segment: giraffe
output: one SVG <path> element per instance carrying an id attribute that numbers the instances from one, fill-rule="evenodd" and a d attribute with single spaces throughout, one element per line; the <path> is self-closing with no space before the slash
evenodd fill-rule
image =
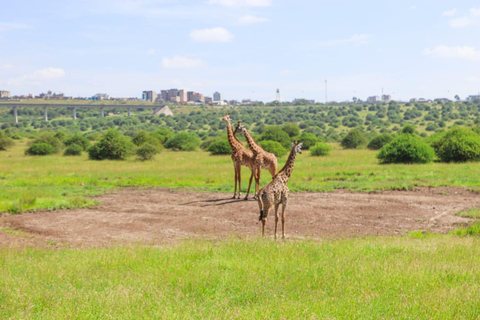
<path id="1" fill-rule="evenodd" d="M 241 165 L 247 166 L 251 170 L 251 174 L 248 188 L 247 193 L 245 200 L 247 200 L 250 191 L 252 180 L 254 173 L 254 155 L 252 151 L 245 148 L 241 142 L 235 137 L 231 123 L 231 119 L 229 113 L 221 119 L 227 124 L 227 133 L 228 141 L 232 149 L 232 153 L 231 157 L 234 165 L 235 177 L 235 188 L 234 192 L 233 199 L 235 199 L 237 194 L 237 181 L 238 183 L 238 199 L 240 199 L 241 191 Z"/>
<path id="2" fill-rule="evenodd" d="M 284 166 L 277 174 L 274 179 L 260 190 L 258 197 L 258 203 L 260 211 L 260 215 L 259 220 L 262 221 L 262 236 L 265 236 L 265 224 L 270 210 L 274 205 L 275 209 L 275 232 L 274 236 L 277 240 L 277 229 L 279 217 L 278 213 L 278 209 L 281 203 L 282 205 L 282 238 L 285 238 L 285 222 L 286 218 L 285 211 L 288 202 L 289 190 L 287 184 L 292 173 L 297 152 L 298 153 L 302 153 L 301 148 L 303 144 L 295 141 L 292 145 L 292 149 Z"/>
<path id="3" fill-rule="evenodd" d="M 270 173 L 273 179 L 275 177 L 277 169 L 277 159 L 274 154 L 265 151 L 255 142 L 253 138 L 249 133 L 245 126 L 244 127 L 239 121 L 236 128 L 234 134 L 241 133 L 243 134 L 247 141 L 251 150 L 253 151 L 254 157 L 254 163 L 255 191 L 255 195 L 254 199 L 258 196 L 260 179 L 261 169 L 267 169 Z"/>

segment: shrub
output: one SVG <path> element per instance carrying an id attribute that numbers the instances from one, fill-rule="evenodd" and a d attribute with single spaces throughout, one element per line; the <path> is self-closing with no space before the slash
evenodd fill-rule
<path id="1" fill-rule="evenodd" d="M 415 132 L 415 126 L 411 125 L 412 124 L 408 124 L 406 125 L 402 128 L 401 133 L 408 134 L 414 134 Z"/>
<path id="2" fill-rule="evenodd" d="M 432 161 L 435 155 L 434 150 L 417 136 L 410 134 L 402 134 L 391 142 L 383 146 L 377 156 L 381 163 L 407 163 L 405 164 L 414 163 L 428 163 Z"/>
<path id="3" fill-rule="evenodd" d="M 103 135 L 97 143 L 88 149 L 89 158 L 93 160 L 102 160 L 106 159 L 115 160 L 124 160 L 130 154 L 133 147 L 129 139 L 116 130 L 110 129 Z"/>
<path id="4" fill-rule="evenodd" d="M 232 151 L 229 142 L 225 140 L 219 140 L 210 144 L 207 150 L 213 154 L 213 155 L 232 154 Z"/>
<path id="5" fill-rule="evenodd" d="M 168 148 L 177 151 L 194 151 L 200 144 L 200 140 L 197 136 L 184 132 L 180 132 L 175 135 L 170 139 L 167 141 L 166 146 Z"/>
<path id="6" fill-rule="evenodd" d="M 40 156 L 53 154 L 55 153 L 55 149 L 49 144 L 39 142 L 41 143 L 35 143 L 30 146 L 25 152 L 26 155 Z"/>
<path id="7" fill-rule="evenodd" d="M 384 133 L 375 137 L 371 140 L 367 146 L 367 148 L 373 150 L 377 150 L 381 149 L 384 145 L 392 141 L 394 139 L 393 138 L 390 134 L 386 133 Z"/>
<path id="8" fill-rule="evenodd" d="M 79 135 L 76 134 L 67 138 L 63 141 L 66 146 L 70 146 L 75 144 L 81 147 L 83 151 L 85 151 L 90 147 L 90 143 L 89 139 L 83 136 Z"/>
<path id="9" fill-rule="evenodd" d="M 140 146 L 146 142 L 149 137 L 147 132 L 145 131 L 140 131 L 136 133 L 132 139 L 132 141 L 136 146 Z"/>
<path id="10" fill-rule="evenodd" d="M 264 131 L 259 140 L 260 141 L 275 141 L 279 143 L 285 148 L 290 148 L 291 140 L 288 134 L 284 131 L 278 126 L 267 126 Z"/>
<path id="11" fill-rule="evenodd" d="M 431 144 L 440 160 L 446 162 L 480 161 L 480 135 L 468 128 L 454 128 L 444 132 L 443 132 L 431 138 Z"/>
<path id="12" fill-rule="evenodd" d="M 0 151 L 5 150 L 6 150 L 12 146 L 14 145 L 14 141 L 10 138 L 6 136 L 0 136 Z"/>
<path id="13" fill-rule="evenodd" d="M 137 159 L 144 161 L 149 160 L 153 160 L 155 155 L 159 153 L 159 149 L 156 146 L 149 143 L 143 143 L 136 151 Z"/>
<path id="14" fill-rule="evenodd" d="M 281 129 L 289 135 L 289 137 L 294 137 L 299 135 L 300 134 L 300 130 L 297 124 L 295 123 L 284 123 Z"/>
<path id="15" fill-rule="evenodd" d="M 302 149 L 304 150 L 308 150 L 320 141 L 321 140 L 314 135 L 314 134 L 307 132 L 303 132 L 300 137 L 299 140 L 300 141 L 303 143 Z"/>
<path id="16" fill-rule="evenodd" d="M 75 144 L 70 144 L 65 150 L 63 154 L 65 156 L 77 156 L 81 155 L 84 150 L 81 145 Z"/>
<path id="17" fill-rule="evenodd" d="M 314 156 L 325 156 L 329 154 L 331 152 L 333 148 L 329 145 L 325 143 L 318 143 L 310 149 L 311 151 L 311 155 Z"/>
<path id="18" fill-rule="evenodd" d="M 352 130 L 342 139 L 341 144 L 343 148 L 348 149 L 355 149 L 360 147 L 366 143 L 366 139 L 364 135 L 358 130 L 354 129 L 355 130 Z"/>
<path id="19" fill-rule="evenodd" d="M 259 145 L 266 151 L 274 154 L 275 156 L 280 157 L 286 154 L 288 150 L 282 146 L 283 145 L 276 141 L 274 141 L 269 140 L 259 141 Z"/>
<path id="20" fill-rule="evenodd" d="M 62 148 L 63 147 L 63 143 L 51 133 L 47 132 L 48 133 L 43 133 L 33 141 L 30 145 L 31 146 L 34 144 L 45 143 L 50 145 L 54 149 L 54 153 L 55 153 L 59 152 Z"/>

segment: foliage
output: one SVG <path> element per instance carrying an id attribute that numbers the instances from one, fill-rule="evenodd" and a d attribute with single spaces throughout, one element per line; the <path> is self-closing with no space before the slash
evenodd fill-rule
<path id="1" fill-rule="evenodd" d="M 290 140 L 292 140 L 286 132 L 282 130 L 282 128 L 278 126 L 267 126 L 264 131 L 259 140 L 260 141 L 265 141 L 269 140 L 271 141 L 275 141 L 279 143 L 285 148 L 289 148 L 292 141 Z"/>
<path id="2" fill-rule="evenodd" d="M 435 136 L 431 140 L 431 144 L 440 160 L 446 162 L 480 161 L 480 135 L 469 128 L 454 128 Z"/>
<path id="3" fill-rule="evenodd" d="M 382 147 L 377 155 L 380 162 L 385 164 L 392 163 L 403 163 L 407 164 L 416 163 L 428 163 L 432 161 L 435 155 L 434 150 L 417 136 L 410 134 L 402 134 L 391 142 Z"/>
<path id="4" fill-rule="evenodd" d="M 390 134 L 386 133 L 384 133 L 375 137 L 371 140 L 367 146 L 367 148 L 373 150 L 377 150 L 381 149 L 384 145 L 392 141 L 394 139 L 393 138 Z"/>
<path id="5" fill-rule="evenodd" d="M 322 143 L 318 143 L 310 149 L 311 151 L 311 155 L 314 156 L 325 156 L 329 154 L 332 150 L 333 149 L 330 145 L 320 142 Z"/>
<path id="6" fill-rule="evenodd" d="M 104 134 L 97 143 L 88 149 L 89 157 L 92 160 L 103 160 L 107 159 L 112 160 L 125 160 L 126 158 L 131 152 L 133 148 L 132 144 L 127 137 L 126 137 L 118 131 L 114 129 L 111 129 Z"/>
<path id="7" fill-rule="evenodd" d="M 64 141 L 64 143 L 66 146 L 70 146 L 75 144 L 81 147 L 83 151 L 85 151 L 89 148 L 91 144 L 89 139 L 83 136 L 76 134 L 66 138 Z"/>
<path id="8" fill-rule="evenodd" d="M 14 144 L 14 140 L 9 137 L 1 131 L 0 132 L 0 151 L 4 151 L 13 146 Z"/>
<path id="9" fill-rule="evenodd" d="M 209 146 L 207 150 L 212 153 L 210 154 L 217 155 L 228 154 L 232 154 L 232 151 L 229 142 L 225 140 L 217 140 L 209 145 Z"/>
<path id="10" fill-rule="evenodd" d="M 153 160 L 155 156 L 155 155 L 159 153 L 159 151 L 158 147 L 149 143 L 143 143 L 136 151 L 137 160 L 138 159 L 142 161 Z"/>
<path id="11" fill-rule="evenodd" d="M 190 134 L 186 132 L 181 132 L 176 134 L 175 134 L 172 138 L 168 140 L 165 146 L 167 148 L 171 149 L 175 151 L 193 151 L 197 149 L 200 144 L 200 140 L 196 135 Z"/>
<path id="12" fill-rule="evenodd" d="M 299 138 L 299 142 L 300 140 L 303 144 L 302 149 L 304 150 L 308 150 L 318 142 L 322 139 L 317 138 L 314 134 L 307 132 L 303 132 Z"/>
<path id="13" fill-rule="evenodd" d="M 288 149 L 284 148 L 279 142 L 275 141 L 268 140 L 264 140 L 259 142 L 259 145 L 266 151 L 274 154 L 275 156 L 280 157 L 284 155 L 288 152 Z"/>
<path id="14" fill-rule="evenodd" d="M 39 142 L 33 144 L 28 148 L 25 150 L 25 154 L 27 155 L 40 156 L 54 154 L 55 150 L 50 144 L 46 143 Z"/>
<path id="15" fill-rule="evenodd" d="M 282 130 L 288 134 L 290 138 L 298 136 L 300 134 L 300 130 L 299 126 L 295 123 L 291 123 L 287 122 L 283 124 L 282 129 Z"/>
<path id="16" fill-rule="evenodd" d="M 136 146 L 140 146 L 146 142 L 149 137 L 148 133 L 146 131 L 142 130 L 137 132 L 132 139 L 132 141 Z"/>
<path id="17" fill-rule="evenodd" d="M 81 155 L 84 150 L 81 145 L 75 144 L 70 144 L 65 150 L 63 154 L 65 156 L 77 156 Z"/>
<path id="18" fill-rule="evenodd" d="M 353 129 L 343 138 L 341 142 L 341 146 L 346 149 L 354 149 L 359 148 L 366 143 L 366 139 L 362 132 L 356 129 Z"/>
<path id="19" fill-rule="evenodd" d="M 53 148 L 54 152 L 54 153 L 58 153 L 63 147 L 63 144 L 53 133 L 47 132 L 40 134 L 34 141 L 30 143 L 30 145 L 42 143 L 48 144 Z"/>
<path id="20" fill-rule="evenodd" d="M 415 132 L 415 126 L 411 125 L 412 124 L 408 124 L 406 125 L 402 128 L 401 133 L 406 134 L 414 134 Z"/>

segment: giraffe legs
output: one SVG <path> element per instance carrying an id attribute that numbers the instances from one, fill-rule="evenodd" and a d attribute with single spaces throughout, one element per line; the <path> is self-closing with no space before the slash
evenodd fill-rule
<path id="1" fill-rule="evenodd" d="M 246 196 L 245 196 L 244 200 L 248 200 L 248 198 L 252 182 L 252 181 L 254 174 L 253 170 L 252 169 L 251 175 L 249 180 L 249 184 Z"/>
<path id="2" fill-rule="evenodd" d="M 287 199 L 285 199 L 282 204 L 282 238 L 285 239 L 285 226 L 286 216 L 285 211 L 287 204 Z"/>
<path id="3" fill-rule="evenodd" d="M 277 229 L 279 217 L 278 212 L 279 204 L 276 204 L 275 207 L 275 230 L 274 237 L 276 241 L 277 238 Z M 282 216 L 283 218 L 283 215 Z"/>
<path id="4" fill-rule="evenodd" d="M 237 191 L 237 187 L 238 173 L 237 166 L 238 165 L 234 164 L 234 185 L 235 183 L 234 192 L 233 199 L 237 198 L 236 197 Z"/>
<path id="5" fill-rule="evenodd" d="M 264 208 L 262 218 L 261 216 L 262 226 L 262 237 L 266 236 L 265 235 L 265 228 L 266 222 L 268 215 L 268 214 L 270 210 L 270 206 L 269 208 L 268 206 Z"/>
<path id="6" fill-rule="evenodd" d="M 238 173 L 237 176 L 238 174 L 238 199 L 240 199 L 241 191 L 241 165 L 238 165 L 237 169 Z"/>
<path id="7" fill-rule="evenodd" d="M 260 179 L 261 169 L 262 168 L 259 167 L 255 168 L 255 194 L 254 199 L 257 199 L 259 192 L 259 185 Z"/>

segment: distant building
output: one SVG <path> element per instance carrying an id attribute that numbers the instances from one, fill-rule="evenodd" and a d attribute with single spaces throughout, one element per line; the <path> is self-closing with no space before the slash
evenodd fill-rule
<path id="1" fill-rule="evenodd" d="M 107 100 L 109 99 L 109 95 L 104 93 L 98 93 L 93 96 L 92 97 L 93 100 Z"/>
<path id="2" fill-rule="evenodd" d="M 235 100 L 230 100 L 229 103 L 231 105 L 239 105 L 239 101 Z"/>
<path id="3" fill-rule="evenodd" d="M 143 91 L 142 96 L 142 100 L 152 102 L 156 101 L 158 94 L 153 91 Z"/>
<path id="4" fill-rule="evenodd" d="M 447 98 L 438 98 L 434 99 L 434 102 L 446 102 L 451 101 Z"/>
<path id="5" fill-rule="evenodd" d="M 213 102 L 213 101 L 212 97 L 205 97 L 205 104 L 212 104 Z"/>
<path id="6" fill-rule="evenodd" d="M 476 95 L 472 95 L 468 96 L 466 100 L 469 101 L 479 100 L 480 98 L 480 94 Z"/>
<path id="7" fill-rule="evenodd" d="M 193 92 L 191 95 L 191 99 L 190 97 L 189 101 L 193 101 L 197 103 L 199 102 L 201 103 L 205 103 L 205 98 L 203 94 Z"/>
<path id="8" fill-rule="evenodd" d="M 367 102 L 372 103 L 380 102 L 382 101 L 380 96 L 371 96 L 367 98 Z"/>
<path id="9" fill-rule="evenodd" d="M 382 102 L 388 103 L 392 100 L 391 95 L 384 95 L 386 94 L 382 95 Z"/>
<path id="10" fill-rule="evenodd" d="M 219 92 L 215 92 L 213 95 L 213 101 L 223 101 L 223 95 L 220 93 Z"/>
<path id="11" fill-rule="evenodd" d="M 428 103 L 432 101 L 430 100 L 428 100 L 424 98 L 420 98 L 415 101 L 418 103 Z"/>
<path id="12" fill-rule="evenodd" d="M 188 92 L 184 89 L 182 89 L 178 91 L 178 95 L 180 99 L 181 100 L 179 101 L 184 103 L 188 101 Z"/>
<path id="13" fill-rule="evenodd" d="M 8 91 L 0 91 L 0 99 L 6 99 L 10 98 L 10 92 Z"/>
<path id="14" fill-rule="evenodd" d="M 315 104 L 315 100 L 308 99 L 302 98 L 295 98 L 293 101 L 294 104 L 301 104 L 306 103 L 311 104 Z"/>

